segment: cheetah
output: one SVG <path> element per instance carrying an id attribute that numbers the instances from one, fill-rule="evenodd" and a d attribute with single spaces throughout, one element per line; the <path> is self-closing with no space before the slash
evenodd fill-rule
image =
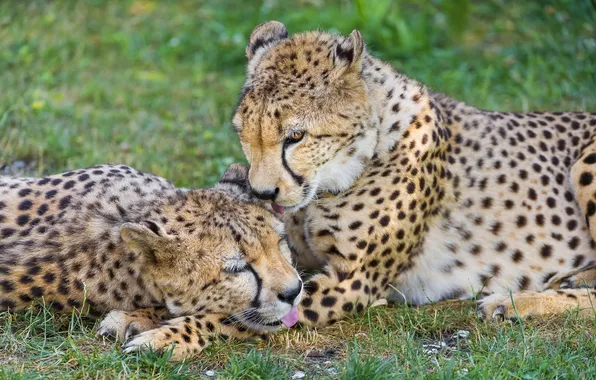
<path id="1" fill-rule="evenodd" d="M 356 29 L 348 37 L 317 31 L 289 36 L 285 25 L 273 20 L 255 27 L 245 52 L 248 59 L 246 80 L 232 120 L 250 166 L 249 182 L 256 197 L 272 202 L 274 209 L 283 213 L 291 248 L 300 268 L 315 272 L 305 284 L 305 295 L 299 307 L 299 322 L 309 326 L 323 326 L 387 301 L 418 305 L 450 299 L 480 299 L 479 310 L 491 319 L 558 313 L 573 308 L 593 317 L 596 279 L 596 113 L 562 112 L 505 113 L 481 110 L 438 93 L 394 70 L 367 52 L 362 36 Z"/>
<path id="2" fill-rule="evenodd" d="M 215 337 L 252 338 L 295 323 L 302 292 L 302 282 L 291 260 L 281 221 L 270 208 L 252 196 L 247 180 L 248 168 L 236 163 L 228 169 L 214 188 L 192 190 L 178 189 L 165 179 L 122 165 L 103 165 L 40 178 L 0 178 L 0 311 L 19 311 L 39 302 L 57 312 L 76 311 L 93 318 L 108 313 L 99 326 L 98 335 L 125 341 L 124 350 L 130 352 L 147 349 L 172 350 L 171 359 L 178 360 L 197 354 L 209 345 Z"/>

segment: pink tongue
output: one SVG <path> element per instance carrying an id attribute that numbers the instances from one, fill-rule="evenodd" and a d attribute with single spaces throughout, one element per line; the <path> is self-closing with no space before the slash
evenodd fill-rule
<path id="1" fill-rule="evenodd" d="M 273 210 L 278 213 L 281 214 L 283 214 L 285 210 L 285 208 L 283 206 L 279 205 L 274 202 L 273 201 L 272 206 Z"/>
<path id="2" fill-rule="evenodd" d="M 297 323 L 298 319 L 298 310 L 297 306 L 293 306 L 289 313 L 281 319 L 281 321 L 285 326 L 289 328 L 293 326 Z"/>

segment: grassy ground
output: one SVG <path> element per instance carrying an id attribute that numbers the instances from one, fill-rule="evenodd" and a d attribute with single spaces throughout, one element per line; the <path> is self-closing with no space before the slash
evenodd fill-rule
<path id="1" fill-rule="evenodd" d="M 211 185 L 229 163 L 243 159 L 229 120 L 242 81 L 245 61 L 243 53 L 248 33 L 258 23 L 272 18 L 284 21 L 291 32 L 321 27 L 346 33 L 360 28 L 370 49 L 409 75 L 442 92 L 482 108 L 501 110 L 596 110 L 596 12 L 591 0 L 567 0 L 535 2 L 444 0 L 422 2 L 404 0 L 304 1 L 249 0 L 175 1 L 30 1 L 6 0 L 0 2 L 0 166 L 22 160 L 35 175 L 86 166 L 108 161 L 128 164 L 167 177 L 182 187 Z M 151 377 L 172 378 L 203 375 L 210 369 L 223 378 L 289 378 L 298 370 L 310 377 L 353 378 L 438 377 L 593 378 L 596 371 L 596 326 L 572 315 L 511 325 L 492 325 L 476 319 L 472 302 L 458 302 L 415 308 L 395 307 L 374 309 L 365 314 L 320 331 L 298 330 L 279 334 L 266 344 L 218 344 L 196 361 L 174 365 L 153 354 L 123 356 L 116 345 L 93 338 L 93 324 L 72 316 L 55 316 L 41 311 L 14 315 L 0 314 L 0 378 L 78 378 Z"/>

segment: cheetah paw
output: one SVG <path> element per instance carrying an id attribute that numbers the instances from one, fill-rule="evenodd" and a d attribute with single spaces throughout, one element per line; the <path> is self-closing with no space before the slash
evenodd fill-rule
<path id="1" fill-rule="evenodd" d="M 386 300 L 384 297 L 373 302 L 369 307 L 371 308 L 383 306 L 387 306 L 388 304 L 387 298 Z"/>
<path id="2" fill-rule="evenodd" d="M 164 326 L 152 330 L 146 331 L 138 335 L 124 345 L 124 352 L 127 353 L 154 351 L 161 353 L 171 351 L 171 355 L 170 360 L 180 361 L 199 353 L 206 345 L 206 342 L 200 337 L 200 341 L 194 342 L 196 337 L 191 337 L 189 342 L 183 340 L 179 333 L 175 332 L 168 326 Z M 186 336 L 187 340 L 190 337 Z"/>
<path id="3" fill-rule="evenodd" d="M 107 337 L 115 339 L 117 341 L 126 341 L 142 332 L 154 328 L 155 326 L 153 321 L 132 317 L 130 313 L 118 310 L 113 310 L 106 315 L 100 324 L 99 328 L 96 335 L 99 337 Z"/>
<path id="4" fill-rule="evenodd" d="M 479 316 L 485 319 L 495 321 L 514 320 L 520 317 L 509 295 L 502 295 L 496 294 L 484 298 L 478 302 L 479 306 Z"/>

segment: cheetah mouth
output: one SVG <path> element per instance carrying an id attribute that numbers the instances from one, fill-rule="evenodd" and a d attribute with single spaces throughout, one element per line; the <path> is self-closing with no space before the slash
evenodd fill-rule
<path id="1" fill-rule="evenodd" d="M 305 207 L 309 204 L 309 202 L 305 202 L 304 200 L 300 202 L 293 205 L 286 205 L 284 206 L 274 202 L 271 202 L 270 204 L 273 211 L 276 215 L 281 216 L 285 214 L 286 213 L 288 213 L 292 214 L 300 210 Z"/>
<path id="2" fill-rule="evenodd" d="M 281 215 L 283 215 L 285 211 L 285 207 L 278 204 L 274 202 L 272 202 L 271 205 L 273 209 L 273 211 Z"/>
<path id="3" fill-rule="evenodd" d="M 287 314 L 280 318 L 272 321 L 268 321 L 264 320 L 262 316 L 258 313 L 251 314 L 244 318 L 241 322 L 250 328 L 259 329 L 265 328 L 266 329 L 277 329 L 283 325 L 289 328 L 295 325 L 298 321 L 298 310 L 297 306 L 293 306 Z"/>
<path id="4" fill-rule="evenodd" d="M 281 327 L 282 323 L 279 319 L 271 321 L 264 320 L 264 318 L 258 313 L 250 313 L 249 315 L 243 316 L 238 316 L 230 315 L 221 322 L 225 325 L 234 325 L 241 326 L 245 328 L 253 331 L 262 332 L 270 332 L 277 331 Z"/>
<path id="5" fill-rule="evenodd" d="M 289 328 L 295 325 L 298 321 L 299 315 L 297 306 L 293 306 L 290 311 L 287 315 L 281 318 L 280 322 L 284 324 L 285 326 Z"/>
<path id="6" fill-rule="evenodd" d="M 307 206 L 314 199 L 317 194 L 317 186 L 312 186 L 309 184 L 305 184 L 302 188 L 302 199 L 290 205 L 282 205 L 273 201 L 269 203 L 274 213 L 278 215 L 283 215 L 284 213 L 288 213 L 292 214 L 302 209 Z"/>
<path id="7" fill-rule="evenodd" d="M 276 328 L 281 327 L 282 321 L 281 323 L 281 320 L 270 321 L 272 322 L 263 321 L 262 317 L 257 314 L 253 314 L 255 315 L 250 315 L 249 317 L 245 318 L 243 322 L 250 328 L 255 328 L 256 326 L 256 329 L 263 328 Z"/>

